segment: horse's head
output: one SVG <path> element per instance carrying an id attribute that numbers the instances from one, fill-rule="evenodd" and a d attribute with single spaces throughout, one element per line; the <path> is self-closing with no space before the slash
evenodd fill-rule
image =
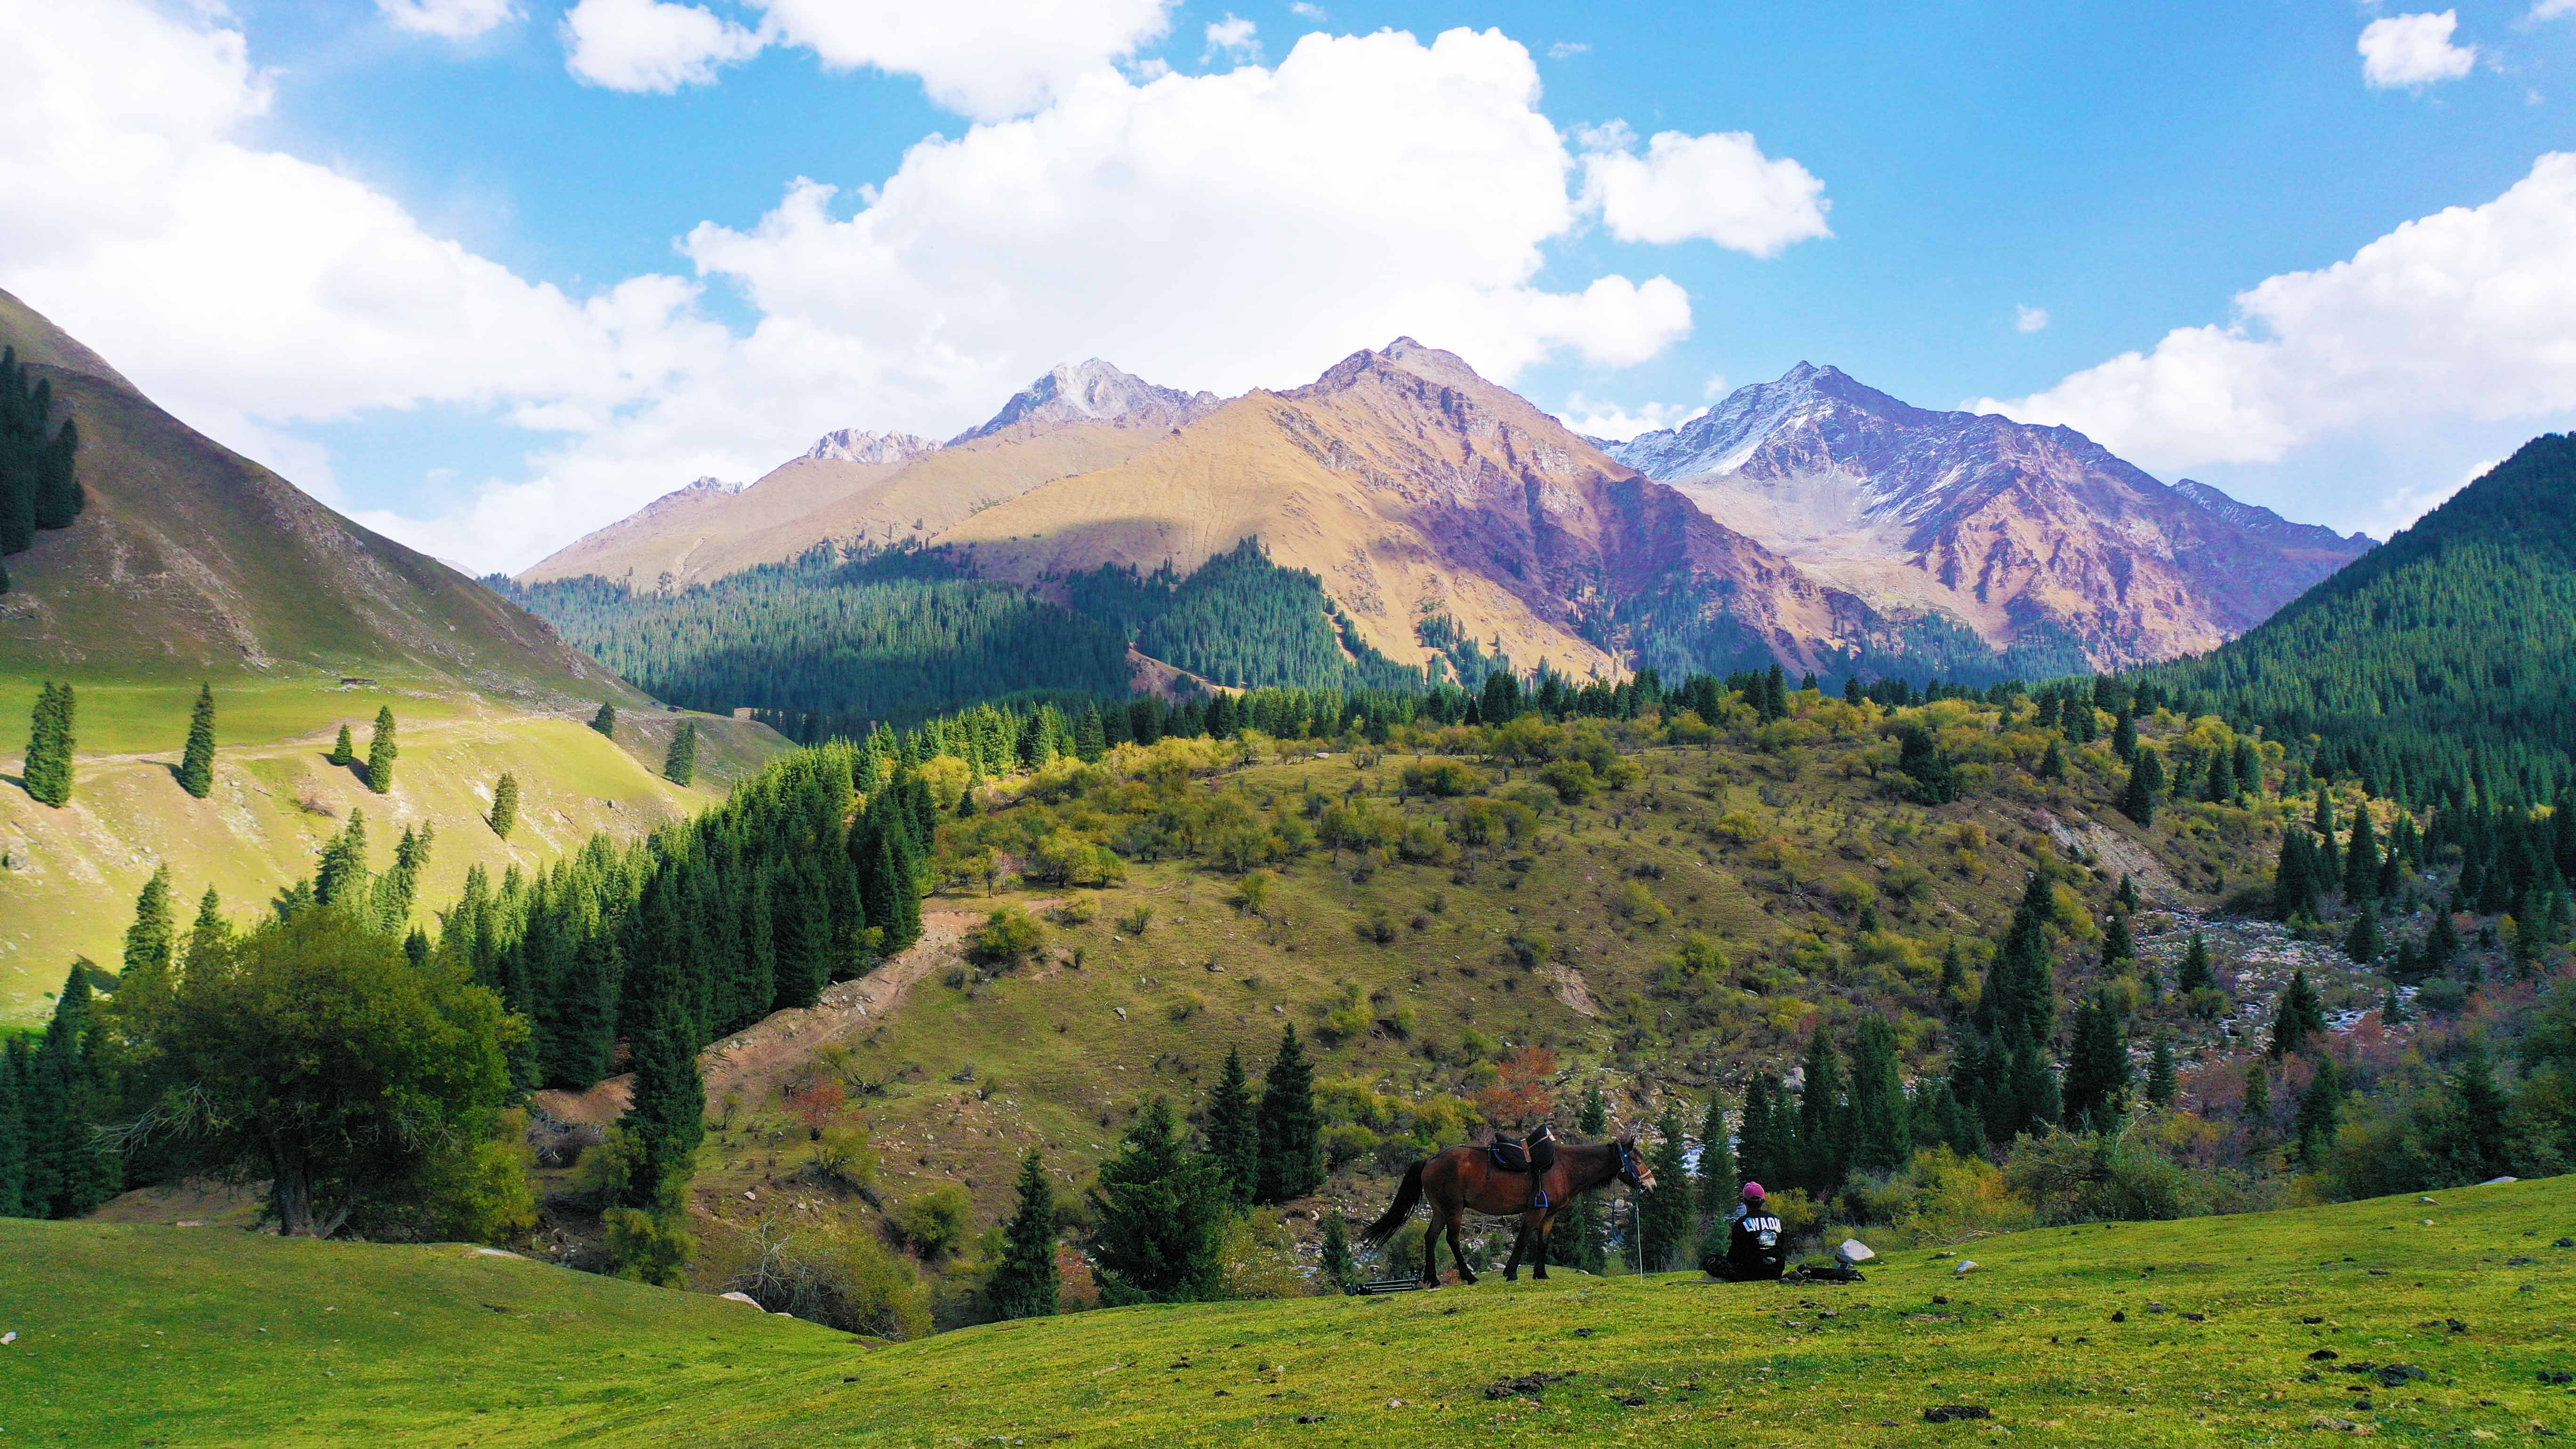
<path id="1" fill-rule="evenodd" d="M 1633 1137 L 1622 1137 L 1615 1141 L 1619 1163 L 1618 1178 L 1640 1192 L 1651 1193 L 1656 1190 L 1656 1181 L 1651 1167 Z"/>

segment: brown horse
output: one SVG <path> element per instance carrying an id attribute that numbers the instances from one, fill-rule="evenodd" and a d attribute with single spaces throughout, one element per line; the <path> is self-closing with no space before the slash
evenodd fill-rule
<path id="1" fill-rule="evenodd" d="M 1542 1175 L 1498 1169 L 1484 1146 L 1454 1146 L 1409 1167 L 1390 1210 L 1360 1234 L 1364 1243 L 1381 1247 L 1408 1219 L 1416 1204 L 1427 1199 L 1431 1213 L 1424 1245 L 1421 1281 L 1428 1287 L 1440 1286 L 1435 1254 L 1444 1231 L 1463 1284 L 1476 1282 L 1461 1247 L 1461 1224 L 1467 1209 L 1491 1216 L 1517 1216 L 1522 1220 L 1503 1276 L 1515 1281 L 1525 1246 L 1535 1240 L 1533 1277 L 1546 1279 L 1548 1242 L 1557 1215 L 1579 1196 L 1618 1181 L 1641 1193 L 1654 1191 L 1654 1176 L 1632 1139 L 1560 1148 L 1555 1166 Z M 1536 1206 L 1543 1188 L 1545 1207 Z"/>

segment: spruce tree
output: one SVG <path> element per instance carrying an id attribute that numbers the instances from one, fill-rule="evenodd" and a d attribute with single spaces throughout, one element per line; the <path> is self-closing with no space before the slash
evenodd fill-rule
<path id="1" fill-rule="evenodd" d="M 617 721 L 616 711 L 612 703 L 603 701 L 590 722 L 590 728 L 604 737 L 614 740 Z"/>
<path id="2" fill-rule="evenodd" d="M 365 783 L 370 790 L 379 794 L 388 793 L 393 782 L 395 761 L 399 753 L 395 737 L 396 728 L 394 716 L 389 706 L 380 707 L 365 769 Z"/>
<path id="3" fill-rule="evenodd" d="M 201 692 L 195 706 L 178 776 L 179 785 L 190 795 L 202 799 L 210 794 L 213 781 L 215 707 L 210 685 L 201 685 Z"/>
<path id="4" fill-rule="evenodd" d="M 2096 1131 L 2108 1130 L 2125 1109 L 2130 1080 L 2126 1040 L 2117 1006 L 2098 992 L 2077 1010 L 2064 1087 L 2064 1115 L 2069 1126 L 2087 1126 Z"/>
<path id="5" fill-rule="evenodd" d="M 1850 1054 L 1848 1132 L 1851 1167 L 1865 1173 L 1890 1174 L 1911 1159 L 1912 1139 L 1902 1079 L 1902 1066 L 1894 1027 L 1881 1015 L 1864 1016 L 1855 1028 Z"/>
<path id="6" fill-rule="evenodd" d="M 2344 951 L 2355 963 L 2365 965 L 2375 962 L 2384 946 L 2375 902 L 2364 900 L 2343 940 Z"/>
<path id="7" fill-rule="evenodd" d="M 1677 1107 L 1668 1105 L 1658 1119 L 1658 1140 L 1647 1152 L 1648 1163 L 1657 1183 L 1666 1184 L 1666 1190 L 1646 1195 L 1637 1208 L 1640 1245 L 1646 1271 L 1663 1271 L 1676 1266 L 1693 1243 L 1691 1197 L 1684 1185 L 1688 1182 L 1683 1117 Z"/>
<path id="8" fill-rule="evenodd" d="M 2175 982 L 2175 992 L 2186 995 L 2197 990 L 2215 988 L 2215 977 L 2205 935 L 2196 929 L 2189 939 L 2183 961 L 2178 970 Z"/>
<path id="9" fill-rule="evenodd" d="M 675 734 L 668 749 L 663 774 L 673 783 L 685 786 L 693 783 L 698 740 L 697 723 L 693 720 L 685 720 Z"/>
<path id="10" fill-rule="evenodd" d="M 2340 1068 L 2330 1055 L 2319 1058 L 2309 1086 L 2301 1093 L 2297 1108 L 2296 1130 L 2302 1155 L 2314 1163 L 2331 1147 L 2339 1123 L 2343 1092 Z"/>
<path id="11" fill-rule="evenodd" d="M 2273 896 L 2276 914 L 2284 921 L 2313 913 L 2315 886 L 2312 874 L 2312 848 L 2306 831 L 2293 826 L 2285 830 L 2276 865 Z"/>
<path id="12" fill-rule="evenodd" d="M 495 784 L 491 808 L 486 821 L 496 837 L 506 840 L 514 829 L 519 803 L 519 788 L 514 774 L 505 771 Z"/>
<path id="13" fill-rule="evenodd" d="M 175 923 L 168 866 L 164 864 L 148 879 L 137 898 L 134 919 L 125 936 L 122 967 L 119 978 L 120 992 L 139 978 L 160 977 L 166 979 L 174 964 Z"/>
<path id="14" fill-rule="evenodd" d="M 648 1212 L 663 1211 L 680 1197 L 675 1190 L 693 1176 L 696 1155 L 704 1134 L 705 1092 L 683 1006 L 665 990 L 644 1007 L 642 1029 L 631 1038 L 634 1076 L 630 1105 L 617 1124 L 642 1146 L 641 1163 L 629 1186 L 623 1205 Z"/>
<path id="15" fill-rule="evenodd" d="M 2370 813 L 2366 805 L 2357 811 L 2349 838 L 2342 879 L 2343 892 L 2348 903 L 2358 906 L 2375 898 L 2380 870 L 2380 860 L 2376 849 Z"/>
<path id="16" fill-rule="evenodd" d="M 1796 1168 L 1791 1181 L 1820 1198 L 1840 1188 L 1848 1170 L 1850 1151 L 1847 1105 L 1845 1101 L 1840 1058 L 1820 1018 L 1811 1036 L 1803 1066 L 1796 1125 Z"/>
<path id="17" fill-rule="evenodd" d="M 1057 1259 L 1058 1239 L 1054 1193 L 1036 1149 L 1025 1156 L 1018 1181 L 1016 1209 L 1004 1228 L 1002 1253 L 987 1286 L 994 1313 L 1004 1319 L 1050 1316 L 1058 1312 L 1060 1275 Z"/>
<path id="18" fill-rule="evenodd" d="M 228 935 L 229 927 L 222 914 L 220 897 L 216 888 L 210 884 L 200 900 L 197 915 L 192 925 L 187 948 L 190 961 L 201 959 Z"/>
<path id="19" fill-rule="evenodd" d="M 2116 973 L 2125 972 L 2134 964 L 2136 952 L 2127 912 L 2115 909 L 2105 930 L 2102 958 L 2105 970 Z"/>
<path id="20" fill-rule="evenodd" d="M 1222 1296 L 1222 1237 L 1234 1215 L 1213 1161 L 1185 1149 L 1165 1099 L 1154 1096 L 1140 1107 L 1123 1137 L 1119 1152 L 1101 1166 L 1091 1196 L 1095 1250 L 1105 1295 L 1112 1301 L 1207 1301 Z"/>
<path id="21" fill-rule="evenodd" d="M 2116 756 L 2134 767 L 2138 748 L 2138 739 L 2134 717 L 2128 710 L 2124 709 L 2117 714 L 2113 734 L 2113 751 Z"/>
<path id="22" fill-rule="evenodd" d="M 30 738 L 21 773 L 27 794 L 37 802 L 58 808 L 67 805 L 72 797 L 76 723 L 76 701 L 72 685 L 45 681 L 32 715 Z"/>
<path id="23" fill-rule="evenodd" d="M 2300 1051 L 2312 1037 L 2322 1037 L 2327 1029 L 2322 998 L 2308 978 L 2304 968 L 2298 968 L 2278 1004 L 2268 1049 L 2270 1056 L 2276 1060 Z"/>
<path id="24" fill-rule="evenodd" d="M 2244 1075 L 2244 1093 L 2240 1116 L 2253 1130 L 2259 1140 L 2268 1130 L 2272 1110 L 2269 1068 L 2266 1058 L 2256 1057 L 2248 1061 Z"/>
<path id="25" fill-rule="evenodd" d="M 323 905 L 356 905 L 367 901 L 373 880 L 367 861 L 367 837 L 363 809 L 353 808 L 344 831 L 325 848 L 312 883 L 314 900 Z"/>
<path id="26" fill-rule="evenodd" d="M 2164 775 L 2158 752 L 2152 749 L 2140 748 L 2134 752 L 2133 761 L 2120 806 L 2123 812 L 2142 827 L 2152 824 L 2158 795 L 2164 785 Z"/>
<path id="27" fill-rule="evenodd" d="M 1251 1093 L 1239 1050 L 1231 1046 L 1219 1080 L 1212 1092 L 1205 1113 L 1204 1130 L 1208 1153 L 1217 1165 L 1231 1197 L 1240 1209 L 1251 1207 L 1260 1181 L 1261 1141 L 1257 1104 Z"/>
<path id="28" fill-rule="evenodd" d="M 2177 1071 L 2169 1039 L 2159 1033 L 2154 1043 L 2145 1090 L 2147 1101 L 2160 1108 L 2172 1108 L 2178 1096 Z"/>
<path id="29" fill-rule="evenodd" d="M 1312 1071 L 1292 1024 L 1284 1028 L 1280 1051 L 1266 1075 L 1257 1118 L 1259 1153 L 1255 1201 L 1274 1205 L 1309 1195 L 1324 1182 L 1324 1165 L 1320 1142 L 1320 1125 L 1312 1095 Z"/>
<path id="30" fill-rule="evenodd" d="M 2134 914 L 2140 905 L 2140 896 L 2133 877 L 2127 874 L 2123 874 L 2116 898 L 2121 910 Z"/>
<path id="31" fill-rule="evenodd" d="M 327 757 L 327 762 L 335 766 L 348 767 L 355 763 L 354 747 L 350 727 L 344 722 L 339 727 L 335 744 Z"/>
<path id="32" fill-rule="evenodd" d="M 26 1167 L 25 1111 L 19 1086 L 21 1062 L 24 1053 L 22 1039 L 13 1037 L 0 1051 L 0 1218 L 22 1215 L 21 1196 Z"/>
<path id="33" fill-rule="evenodd" d="M 1702 1121 L 1700 1153 L 1695 1166 L 1700 1211 L 1707 1216 L 1721 1216 L 1730 1209 L 1736 1199 L 1739 1184 L 1735 1157 L 1726 1123 L 1726 1115 L 1722 1094 L 1712 1090 Z"/>
<path id="34" fill-rule="evenodd" d="M 1326 1280 L 1345 1293 L 1355 1291 L 1360 1283 L 1357 1266 L 1350 1247 L 1347 1223 L 1341 1211 L 1337 1209 L 1327 1214 L 1320 1243 L 1320 1267 Z"/>
<path id="35" fill-rule="evenodd" d="M 2063 781 L 2067 775 L 2067 767 L 2064 753 L 2058 739 L 2052 736 L 2049 741 L 2036 771 L 2037 778 L 2047 782 Z"/>

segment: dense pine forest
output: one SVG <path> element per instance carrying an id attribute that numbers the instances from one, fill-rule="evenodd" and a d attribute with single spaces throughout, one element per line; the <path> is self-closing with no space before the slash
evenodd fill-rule
<path id="1" fill-rule="evenodd" d="M 2576 608 L 2576 435 L 2538 437 L 2407 530 L 2311 590 L 2253 631 L 2206 656 L 2142 672 L 2194 711 L 2221 714 L 2301 750 L 2315 768 L 2414 804 L 2557 800 L 2576 778 Z"/>
<path id="2" fill-rule="evenodd" d="M 1420 687 L 1423 672 L 1390 661 L 1359 637 L 1312 573 L 1275 565 L 1257 539 L 1247 538 L 1183 578 L 1167 566 L 1145 576 L 1130 566 L 1105 566 L 1067 580 L 1067 596 L 1078 611 L 1111 624 L 1143 652 L 1215 683 L 1231 687 L 1358 688 Z"/>
<path id="3" fill-rule="evenodd" d="M 880 722 L 905 725 L 976 702 L 1020 693 L 1124 695 L 1128 687 L 1123 640 L 1103 626 L 1005 585 L 961 578 L 943 554 L 909 547 L 846 554 L 827 544 L 790 563 L 766 565 L 708 584 L 668 593 L 642 592 L 589 576 L 524 588 L 499 575 L 485 581 L 553 624 L 566 639 L 661 699 L 717 713 L 745 707 L 781 717 L 820 716 L 842 734 Z"/>
<path id="4" fill-rule="evenodd" d="M 77 475 L 78 429 L 67 416 L 57 424 L 50 380 L 39 378 L 30 384 L 27 370 L 12 349 L 0 349 L 0 559 L 31 547 L 37 530 L 68 528 L 85 506 L 85 494 Z M 0 592 L 9 588 L 5 564 L 0 564 Z"/>

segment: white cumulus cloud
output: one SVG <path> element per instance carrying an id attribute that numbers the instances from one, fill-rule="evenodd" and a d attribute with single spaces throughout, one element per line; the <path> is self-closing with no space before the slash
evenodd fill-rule
<path id="1" fill-rule="evenodd" d="M 514 0 L 375 0 L 378 8 L 396 29 L 458 40 L 470 39 L 484 34 L 517 17 Z"/>
<path id="2" fill-rule="evenodd" d="M 2478 48 L 2451 43 L 2457 24 L 2456 10 L 2437 13 L 2414 13 L 2383 17 L 2370 22 L 2362 31 L 2355 48 L 2362 58 L 2365 82 L 2374 88 L 2418 88 L 2467 76 L 2475 66 Z"/>
<path id="3" fill-rule="evenodd" d="M 2015 329 L 2022 334 L 2033 334 L 2045 329 L 2050 323 L 2050 315 L 2045 308 L 2022 305 L 2015 308 Z"/>
<path id="4" fill-rule="evenodd" d="M 705 7 L 659 0 L 581 0 L 564 24 L 568 68 L 583 80 L 617 89 L 662 92 L 715 80 L 718 69 L 773 44 L 806 49 L 834 72 L 864 69 L 916 77 L 938 105 L 977 119 L 1001 119 L 1035 110 L 1083 75 L 1099 72 L 1167 33 L 1171 0 L 938 0 L 741 0 L 762 13 L 757 28 L 737 23 Z M 1249 42 L 1252 23 L 1230 19 Z"/>
<path id="5" fill-rule="evenodd" d="M 274 84 L 231 21 L 142 0 L 93 0 L 31 12 L 0 52 L 0 283 L 87 341 L 185 420 L 310 484 L 327 478 L 328 455 L 305 428 L 389 409 L 450 406 L 528 431 L 528 453 L 511 475 L 358 514 L 368 524 L 476 568 L 518 567 L 695 476 L 755 477 L 831 428 L 863 424 L 940 435 L 981 419 L 1010 391 L 1057 362 L 1098 355 L 1160 382 L 1228 391 L 1303 383 L 1349 351 L 1407 334 L 1453 350 L 1501 381 L 1552 355 L 1613 367 L 1654 356 L 1691 330 L 1691 299 L 1669 277 L 1601 274 L 1542 284 L 1554 248 L 1582 227 L 1581 161 L 1538 107 L 1537 63 L 1499 31 L 1304 37 L 1276 66 L 1138 80 L 1096 67 L 1031 114 L 916 143 L 891 174 L 792 183 L 756 224 L 701 223 L 680 242 L 685 275 L 637 275 L 582 294 L 527 278 L 438 234 L 383 191 L 258 139 Z M 630 29 L 622 52 L 592 52 L 604 73 L 672 79 L 742 47 L 663 46 Z M 703 7 L 583 0 L 591 22 L 671 9 L 727 24 Z M 706 288 L 737 289 L 752 309 L 747 331 L 716 320 Z"/>
<path id="6" fill-rule="evenodd" d="M 1631 409 L 1618 404 L 1590 399 L 1579 391 L 1569 395 L 1563 407 L 1554 415 L 1571 430 L 1585 436 L 1622 443 L 1649 431 L 1676 428 L 1708 412 L 1708 407 L 1648 402 Z"/>
<path id="7" fill-rule="evenodd" d="M 1798 241 L 1830 236 L 1823 182 L 1791 158 L 1766 158 L 1749 132 L 1694 135 L 1673 131 L 1656 133 L 1640 156 L 1625 125 L 1615 124 L 1581 132 L 1584 204 L 1598 211 L 1612 235 L 1622 240 L 1665 244 L 1698 238 L 1760 257 L 1772 257 Z"/>
<path id="8" fill-rule="evenodd" d="M 762 48 L 762 38 L 751 30 L 697 6 L 654 0 L 581 0 L 564 18 L 562 30 L 570 73 L 585 82 L 623 91 L 668 93 L 685 85 L 712 82 L 721 66 L 749 58 Z"/>
<path id="9" fill-rule="evenodd" d="M 2331 267 L 2272 277 L 2236 297 L 2230 323 L 2175 329 L 2150 350 L 2123 354 L 2024 399 L 1976 404 L 2026 421 L 2070 425 L 2152 470 L 2208 463 L 2278 461 L 2294 448 L 2361 426 L 2451 418 L 2492 422 L 2576 411 L 2576 155 L 2553 153 L 2539 158 L 2528 175 L 2495 200 L 2408 221 Z"/>
<path id="10" fill-rule="evenodd" d="M 1206 25 L 1205 32 L 1208 58 L 1223 54 L 1239 62 L 1255 60 L 1261 55 L 1255 22 L 1228 13 L 1223 20 Z"/>

